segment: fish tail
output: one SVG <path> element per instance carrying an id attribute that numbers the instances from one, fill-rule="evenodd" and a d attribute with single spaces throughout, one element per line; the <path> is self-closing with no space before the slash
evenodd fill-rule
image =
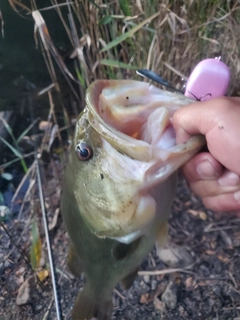
<path id="1" fill-rule="evenodd" d="M 109 294 L 109 299 L 105 299 L 101 296 L 97 297 L 91 293 L 88 286 L 86 285 L 82 291 L 80 291 L 75 302 L 74 307 L 72 313 L 72 319 L 75 320 L 91 320 L 92 318 L 96 318 L 99 320 L 108 320 L 111 318 L 112 312 L 113 307 L 111 299 L 111 297 Z"/>

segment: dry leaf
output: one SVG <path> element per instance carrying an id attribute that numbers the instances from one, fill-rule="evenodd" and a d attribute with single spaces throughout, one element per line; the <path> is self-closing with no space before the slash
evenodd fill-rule
<path id="1" fill-rule="evenodd" d="M 191 214 L 196 217 L 199 217 L 200 219 L 205 221 L 207 219 L 207 215 L 204 211 L 200 211 L 191 209 L 190 208 L 187 212 Z"/>
<path id="2" fill-rule="evenodd" d="M 48 270 L 42 270 L 38 272 L 37 275 L 38 279 L 42 282 L 47 278 L 49 274 Z"/>
<path id="3" fill-rule="evenodd" d="M 136 4 L 139 9 L 141 13 L 144 13 L 142 8 L 141 1 L 142 0 L 136 0 Z"/>
<path id="4" fill-rule="evenodd" d="M 16 300 L 16 304 L 19 305 L 23 305 L 29 303 L 31 299 L 31 293 L 35 288 L 35 280 L 34 276 L 31 277 L 25 280 L 19 288 L 18 293 Z"/>
<path id="5" fill-rule="evenodd" d="M 30 253 L 30 259 L 32 267 L 34 270 L 38 268 L 40 266 L 40 262 L 42 254 L 42 245 L 41 240 L 36 222 L 34 221 L 32 224 L 32 243 Z"/>
<path id="6" fill-rule="evenodd" d="M 205 254 L 210 255 L 215 255 L 215 251 L 211 250 L 207 250 L 206 249 Z"/>
<path id="7" fill-rule="evenodd" d="M 195 285 L 196 284 L 196 280 L 192 277 L 188 277 L 185 281 L 185 285 L 186 289 L 188 289 L 192 290 L 192 289 Z"/>
<path id="8" fill-rule="evenodd" d="M 211 249 L 215 249 L 217 246 L 217 242 L 215 241 L 213 241 L 210 243 Z"/>
<path id="9" fill-rule="evenodd" d="M 23 305 L 29 302 L 30 300 L 30 287 L 28 279 L 27 280 L 23 282 L 18 291 L 17 299 L 16 300 L 16 304 L 19 305 Z"/>
<path id="10" fill-rule="evenodd" d="M 186 211 L 194 216 L 198 216 L 198 211 L 196 210 L 188 209 L 190 210 Z"/>
<path id="11" fill-rule="evenodd" d="M 186 248 L 182 247 L 176 247 L 172 248 L 168 247 L 170 248 L 157 249 L 157 254 L 160 260 L 170 267 L 175 268 L 182 268 L 190 265 L 193 263 L 193 259 L 191 255 L 187 250 Z"/>
<path id="12" fill-rule="evenodd" d="M 143 304 L 144 304 L 148 303 L 149 295 L 149 293 L 145 293 L 147 294 L 142 294 L 140 299 L 140 303 Z"/>
<path id="13" fill-rule="evenodd" d="M 229 263 L 230 262 L 230 258 L 221 254 L 220 254 L 217 256 L 219 260 L 225 263 Z"/>
<path id="14" fill-rule="evenodd" d="M 198 284 L 199 286 L 203 287 L 207 286 L 207 283 L 204 281 L 199 281 Z"/>
<path id="15" fill-rule="evenodd" d="M 16 275 L 19 275 L 25 272 L 26 271 L 25 267 L 21 267 L 16 271 Z"/>
<path id="16" fill-rule="evenodd" d="M 58 220 L 59 213 L 60 211 L 58 207 L 55 211 L 54 217 L 53 218 L 50 224 L 49 225 L 49 231 L 50 231 L 54 228 L 55 228 L 56 225 Z"/>
<path id="17" fill-rule="evenodd" d="M 166 289 L 161 298 L 164 303 L 165 301 L 166 306 L 171 310 L 175 308 L 177 304 L 177 288 L 175 284 L 171 281 L 170 281 Z"/>
<path id="18" fill-rule="evenodd" d="M 160 311 L 161 314 L 163 314 L 167 312 L 166 305 L 165 303 L 157 298 L 155 298 L 154 301 L 154 306 L 156 310 Z"/>
<path id="19" fill-rule="evenodd" d="M 200 219 L 205 221 L 207 218 L 207 214 L 203 211 L 199 211 L 199 215 Z"/>

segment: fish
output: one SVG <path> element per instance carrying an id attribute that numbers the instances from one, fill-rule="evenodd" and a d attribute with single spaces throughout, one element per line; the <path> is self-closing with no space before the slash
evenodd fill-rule
<path id="1" fill-rule="evenodd" d="M 120 282 L 124 289 L 129 289 L 137 276 L 138 267 L 155 245 L 158 249 L 166 242 L 168 219 L 176 190 L 178 169 L 199 151 L 205 143 L 205 138 L 200 135 L 193 136 L 184 144 L 176 144 L 175 132 L 171 122 L 174 112 L 183 106 L 192 103 L 193 100 L 182 95 L 162 90 L 148 83 L 134 80 L 95 80 L 88 88 L 86 94 L 86 107 L 78 117 L 68 162 L 65 169 L 61 203 L 61 211 L 70 239 L 70 244 L 67 264 L 73 275 L 80 276 L 83 271 L 86 278 L 86 284 L 77 296 L 72 313 L 73 320 L 89 320 L 94 317 L 100 320 L 110 320 L 113 308 L 112 293 L 116 285 Z"/>

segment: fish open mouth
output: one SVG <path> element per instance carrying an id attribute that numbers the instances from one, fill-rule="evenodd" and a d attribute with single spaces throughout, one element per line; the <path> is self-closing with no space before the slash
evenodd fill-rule
<path id="1" fill-rule="evenodd" d="M 89 122 L 101 136 L 117 150 L 121 153 L 128 155 L 131 159 L 138 160 L 146 163 L 144 177 L 145 182 L 142 188 L 145 190 L 164 180 L 197 152 L 205 142 L 204 138 L 199 136 L 192 137 L 184 144 L 176 145 L 176 140 L 175 133 L 171 121 L 173 113 L 179 108 L 192 102 L 192 100 L 182 95 L 167 92 L 147 83 L 130 80 L 100 80 L 92 83 L 88 90 L 86 98 L 87 104 L 90 111 L 89 116 Z"/>

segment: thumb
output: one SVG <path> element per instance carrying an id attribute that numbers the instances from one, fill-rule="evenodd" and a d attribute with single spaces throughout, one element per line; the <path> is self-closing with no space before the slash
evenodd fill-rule
<path id="1" fill-rule="evenodd" d="M 189 183 L 196 181 L 203 180 L 214 180 L 218 179 L 221 175 L 223 171 L 223 167 L 222 166 L 210 153 L 206 152 L 202 153 L 199 153 L 182 167 L 182 171 L 185 177 Z"/>
<path id="2" fill-rule="evenodd" d="M 240 128 L 239 124 L 240 118 L 240 99 L 235 97 L 231 98 L 222 97 L 220 98 L 214 99 L 202 102 L 196 102 L 181 108 L 174 113 L 172 121 L 176 134 L 177 143 L 182 143 L 189 139 L 192 135 L 199 134 L 203 134 L 206 138 L 208 149 L 214 158 L 229 170 L 234 172 L 240 175 L 239 162 L 240 164 Z"/>
<path id="3" fill-rule="evenodd" d="M 197 134 L 201 134 L 205 135 L 210 129 L 210 124 L 207 119 L 211 119 L 212 121 L 212 116 L 210 117 L 211 108 L 209 108 L 209 102 L 196 102 L 191 104 L 190 104 L 179 109 L 173 114 L 172 123 L 176 133 L 177 143 L 181 143 L 185 142 L 193 135 Z"/>

